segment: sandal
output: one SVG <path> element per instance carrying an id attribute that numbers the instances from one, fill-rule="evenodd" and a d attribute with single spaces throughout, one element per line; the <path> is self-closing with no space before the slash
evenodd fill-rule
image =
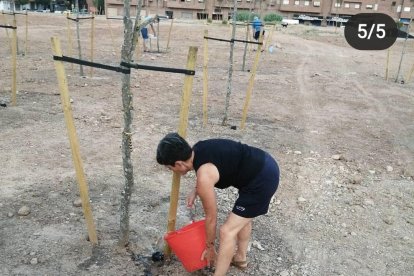
<path id="1" fill-rule="evenodd" d="M 248 267 L 248 262 L 246 261 L 238 261 L 232 260 L 231 263 L 231 265 L 241 270 L 246 270 Z"/>

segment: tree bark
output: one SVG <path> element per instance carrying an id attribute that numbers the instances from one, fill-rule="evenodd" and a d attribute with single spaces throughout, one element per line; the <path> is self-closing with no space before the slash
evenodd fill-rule
<path id="1" fill-rule="evenodd" d="M 122 74 L 122 96 L 124 127 L 122 134 L 122 155 L 124 179 L 125 181 L 123 190 L 121 194 L 120 217 L 120 232 L 119 245 L 124 246 L 128 245 L 129 239 L 129 209 L 133 185 L 134 185 L 133 168 L 131 157 L 132 146 L 132 142 L 131 138 L 132 134 L 133 106 L 133 99 L 130 90 L 130 74 Z M 130 0 L 124 0 L 124 15 L 123 19 L 124 27 L 124 40 L 121 55 L 121 60 L 124 62 L 130 63 L 132 58 L 133 49 L 133 26 L 130 17 Z"/>
<path id="2" fill-rule="evenodd" d="M 222 123 L 223 126 L 227 124 L 228 116 L 228 112 L 230 100 L 230 98 L 232 90 L 232 85 L 233 65 L 234 63 L 233 58 L 234 46 L 234 42 L 232 42 L 231 45 L 230 49 L 229 66 L 228 77 L 227 86 L 227 90 L 225 104 L 225 110 L 224 117 Z M 232 39 L 236 38 L 235 37 L 236 25 L 237 1 L 234 1 L 233 15 L 232 22 Z"/>

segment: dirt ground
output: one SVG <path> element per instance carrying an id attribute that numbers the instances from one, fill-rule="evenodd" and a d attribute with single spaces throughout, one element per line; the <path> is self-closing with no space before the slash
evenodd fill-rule
<path id="1" fill-rule="evenodd" d="M 248 268 L 244 273 L 232 267 L 227 275 L 414 275 L 414 78 L 402 84 L 414 62 L 414 40 L 407 41 L 399 79 L 395 82 L 404 42 L 400 38 L 390 50 L 389 81 L 384 79 L 387 51 L 358 51 L 346 44 L 342 28 L 302 26 L 278 27 L 266 46 L 274 46 L 272 52 L 266 51 L 261 54 L 245 129 L 240 131 L 241 115 L 255 53 L 249 49 L 246 60 L 246 71 L 242 71 L 244 45 L 236 44 L 235 59 L 228 125 L 222 126 L 229 62 L 229 44 L 218 41 L 209 41 L 208 83 L 209 87 L 208 126 L 202 127 L 203 31 L 208 28 L 209 36 L 230 39 L 230 26 L 200 22 L 178 21 L 173 24 L 169 51 L 165 51 L 170 23 L 161 21 L 159 39 L 161 52 L 139 53 L 137 61 L 143 64 L 185 69 L 189 46 L 199 46 L 188 127 L 188 139 L 192 144 L 199 140 L 214 137 L 230 138 L 265 149 L 278 160 L 281 170 L 281 182 L 268 214 L 255 219 Z M 84 67 L 85 77 L 80 77 L 78 65 L 65 64 L 77 133 L 100 245 L 94 248 L 86 239 L 87 231 L 81 207 L 75 207 L 73 203 L 79 196 L 52 56 L 50 36 L 60 37 L 64 54 L 69 55 L 66 18 L 62 15 L 29 13 L 28 54 L 18 56 L 17 87 L 17 106 L 11 106 L 11 54 L 5 30 L 0 30 L 0 177 L 0 275 L 188 275 L 176 259 L 165 263 L 152 262 L 149 257 L 163 246 L 162 238 L 166 231 L 171 181 L 171 173 L 155 162 L 155 151 L 159 140 L 167 133 L 177 130 L 184 75 L 133 69 L 130 83 L 134 94 L 133 157 L 135 184 L 131 205 L 129 251 L 118 249 L 120 196 L 123 186 L 121 139 L 123 121 L 121 97 L 121 77 L 119 73 L 95 69 L 91 78 L 89 68 Z M 107 22 L 104 17 L 97 17 L 94 61 L 117 66 L 123 38 L 122 20 Z M 182 178 L 177 228 L 189 222 L 189 214 L 184 205 L 185 196 L 194 183 L 194 173 Z M 236 195 L 234 190 L 218 191 L 220 223 L 224 220 Z M 84 59 L 90 58 L 90 22 L 84 19 L 79 25 Z M 19 52 L 24 53 L 24 18 L 18 17 Z M 74 26 L 72 21 L 73 53 L 77 53 Z M 17 211 L 25 205 L 31 214 L 19 215 Z M 244 40 L 245 30 L 239 27 L 236 36 Z M 203 218 L 201 204 L 197 203 L 197 218 Z M 207 275 L 208 271 L 198 271 L 194 275 Z M 157 50 L 156 42 L 152 41 L 152 51 Z"/>

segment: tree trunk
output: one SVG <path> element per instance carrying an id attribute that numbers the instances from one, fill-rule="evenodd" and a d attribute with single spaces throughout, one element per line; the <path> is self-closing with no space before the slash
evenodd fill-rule
<path id="1" fill-rule="evenodd" d="M 229 66 L 228 76 L 227 89 L 225 105 L 225 112 L 224 117 L 222 123 L 223 126 L 227 124 L 228 116 L 228 112 L 230 100 L 230 98 L 232 90 L 232 84 L 233 66 L 234 60 L 233 62 L 234 42 L 232 42 L 231 45 L 230 49 Z M 232 39 L 236 38 L 235 37 L 236 27 L 236 21 L 237 5 L 237 1 L 234 1 L 233 15 L 232 22 Z"/>
<path id="2" fill-rule="evenodd" d="M 124 126 L 122 134 L 122 148 L 123 170 L 125 183 L 124 184 L 124 188 L 121 194 L 120 219 L 120 232 L 119 245 L 124 246 L 128 245 L 129 239 L 129 209 L 133 185 L 134 184 L 133 169 L 131 158 L 131 149 L 132 143 L 131 139 L 132 133 L 131 129 L 133 116 L 133 99 L 130 90 L 130 74 L 122 74 L 122 95 Z M 124 15 L 123 19 L 124 25 L 124 40 L 122 48 L 121 59 L 124 62 L 130 63 L 132 58 L 133 38 L 133 27 L 132 22 L 130 19 L 130 0 L 124 0 Z"/>

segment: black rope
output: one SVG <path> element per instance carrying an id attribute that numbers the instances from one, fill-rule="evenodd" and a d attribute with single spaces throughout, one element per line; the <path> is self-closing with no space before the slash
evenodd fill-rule
<path id="1" fill-rule="evenodd" d="M 209 36 L 204 36 L 204 39 L 216 40 L 219 41 L 230 42 L 230 43 L 233 41 L 229 40 L 216 38 L 208 37 Z"/>
<path id="2" fill-rule="evenodd" d="M 155 71 L 167 72 L 174 73 L 180 73 L 188 75 L 195 75 L 195 71 L 194 70 L 180 69 L 172 68 L 160 67 L 145 65 L 136 64 L 132 64 L 124 62 L 120 62 L 122 63 L 119 65 L 126 67 L 131 68 L 148 70 Z"/>
<path id="3" fill-rule="evenodd" d="M 80 21 L 76 18 L 67 17 L 67 19 L 77 22 Z"/>
<path id="4" fill-rule="evenodd" d="M 17 29 L 17 27 L 13 26 L 4 25 L 0 25 L 0 28 L 4 28 Z"/>
<path id="5" fill-rule="evenodd" d="M 232 39 L 232 41 L 247 43 L 254 44 L 263 45 L 263 43 L 261 42 L 247 41 L 246 40 Z"/>
<path id="6" fill-rule="evenodd" d="M 231 42 L 229 43 L 240 42 L 254 44 L 263 45 L 263 43 L 261 42 L 248 41 L 244 40 L 236 39 L 230 39 L 230 40 L 214 38 L 210 37 L 204 36 L 205 39 L 216 40 L 218 41 Z"/>
<path id="7" fill-rule="evenodd" d="M 96 68 L 119 72 L 126 74 L 130 74 L 130 68 L 122 68 L 117 66 L 113 66 L 96 63 L 78 59 L 73 58 L 65 56 L 53 56 L 53 59 L 56 60 L 63 61 L 76 64 L 83 65 Z"/>
<path id="8" fill-rule="evenodd" d="M 84 19 L 94 19 L 93 15 L 92 17 L 80 17 L 76 18 L 79 20 Z"/>
<path id="9" fill-rule="evenodd" d="M 77 22 L 79 22 L 79 20 L 84 19 L 94 19 L 94 17 L 81 17 L 75 18 L 67 17 L 67 19 Z"/>

